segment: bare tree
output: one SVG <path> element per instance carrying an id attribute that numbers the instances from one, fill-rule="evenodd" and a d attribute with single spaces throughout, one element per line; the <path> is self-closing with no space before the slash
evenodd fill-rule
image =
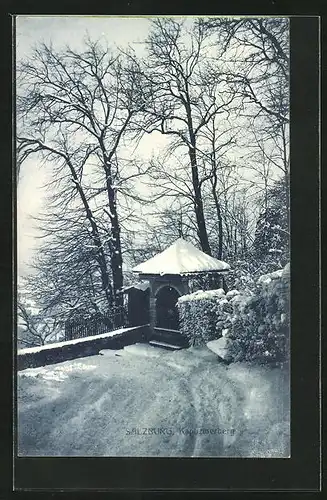
<path id="1" fill-rule="evenodd" d="M 233 126 L 229 119 L 225 117 L 222 121 L 218 113 L 212 116 L 210 120 L 201 132 L 202 145 L 199 154 L 203 163 L 203 173 L 201 183 L 205 189 L 205 196 L 206 202 L 210 207 L 212 200 L 215 212 L 209 219 L 214 222 L 212 230 L 218 236 L 217 252 L 215 256 L 219 259 L 223 259 L 223 245 L 224 239 L 223 216 L 223 211 L 222 207 L 223 199 L 221 195 L 223 190 L 223 171 L 230 168 L 230 161 L 227 156 L 233 151 L 234 146 L 237 146 L 237 138 L 240 133 L 240 127 L 234 123 Z M 213 199 L 208 201 L 208 197 Z M 229 112 L 231 115 L 232 109 Z M 209 189 L 206 185 L 209 184 Z M 227 189 L 230 189 L 230 184 Z"/>
<path id="2" fill-rule="evenodd" d="M 240 85 L 239 89 L 247 99 L 258 107 L 260 113 L 266 114 L 282 123 L 288 123 L 288 90 L 289 68 L 289 20 L 285 18 L 274 18 L 262 17 L 252 18 L 247 17 L 243 18 L 218 18 L 200 19 L 199 23 L 203 29 L 215 34 L 221 48 L 220 57 L 225 57 L 229 64 L 230 73 Z"/>
<path id="3" fill-rule="evenodd" d="M 199 24 L 217 40 L 220 51 L 219 59 L 225 61 L 226 74 L 234 86 L 236 94 L 242 99 L 244 109 L 242 114 L 248 120 L 248 141 L 253 146 L 247 157 L 247 168 L 252 168 L 264 184 L 261 198 L 266 206 L 271 182 L 279 172 L 282 176 L 285 192 L 285 211 L 289 220 L 290 196 L 289 189 L 289 20 L 285 18 L 246 18 L 200 19 Z M 261 189 L 258 185 L 257 192 Z"/>
<path id="4" fill-rule="evenodd" d="M 33 273 L 28 277 L 29 287 L 36 302 L 48 316 L 56 317 L 63 320 L 79 317 L 87 318 L 95 314 L 105 316 L 108 312 L 108 304 L 107 297 L 101 285 L 101 274 L 97 260 L 97 249 L 94 247 L 92 237 L 86 227 L 85 219 L 79 219 L 74 226 L 69 219 L 60 217 L 61 222 L 66 224 L 65 231 L 58 231 L 58 221 L 48 223 L 49 236 L 42 240 L 32 264 Z M 106 250 L 104 238 L 101 234 L 105 252 Z"/>
<path id="5" fill-rule="evenodd" d="M 255 130 L 257 144 L 268 161 L 273 163 L 276 168 L 282 170 L 285 184 L 287 204 L 289 208 L 289 175 L 288 140 L 289 108 L 289 20 L 285 18 L 258 18 L 246 18 L 200 19 L 199 23 L 205 31 L 211 32 L 219 42 L 221 49 L 220 58 L 226 59 L 226 71 L 235 85 L 235 89 L 239 95 L 243 97 L 243 102 L 247 104 L 246 113 L 250 120 L 249 126 Z"/>
<path id="6" fill-rule="evenodd" d="M 235 97 L 229 91 L 225 80 L 218 77 L 219 73 L 210 67 L 205 68 L 204 60 L 208 64 L 208 49 L 204 32 L 200 26 L 193 29 L 189 32 L 182 22 L 171 19 L 155 19 L 153 23 L 153 29 L 146 42 L 148 53 L 147 58 L 143 65 L 143 73 L 148 88 L 152 89 L 152 96 L 147 102 L 147 113 L 148 119 L 145 124 L 145 132 L 150 133 L 156 131 L 172 137 L 176 148 L 184 147 L 187 151 L 191 181 L 191 192 L 186 195 L 192 198 L 197 227 L 198 236 L 202 250 L 211 255 L 211 250 L 207 231 L 202 194 L 202 184 L 199 157 L 201 142 L 200 136 L 203 129 L 216 114 L 225 112 Z M 173 174 L 167 171 L 167 175 L 174 183 Z"/>
<path id="7" fill-rule="evenodd" d="M 117 197 L 118 187 L 123 185 L 119 157 L 119 149 L 131 132 L 131 121 L 140 108 L 138 97 L 137 76 L 130 67 L 123 65 L 122 57 L 112 53 L 107 49 L 87 39 L 85 51 L 77 52 L 68 48 L 61 52 L 55 51 L 52 46 L 40 45 L 29 60 L 23 61 L 18 68 L 19 75 L 17 107 L 18 117 L 18 158 L 19 164 L 34 153 L 46 164 L 52 164 L 54 178 L 52 186 L 56 190 L 57 204 L 66 214 L 77 205 L 87 222 L 90 237 L 101 278 L 101 286 L 105 293 L 109 307 L 116 310 L 116 325 L 121 324 L 122 297 L 119 292 L 123 285 L 121 230 Z M 109 234 L 105 244 L 100 226 L 106 220 Z M 96 199 L 101 199 L 101 208 L 97 206 Z M 103 195 L 107 200 L 104 205 Z"/>
<path id="8" fill-rule="evenodd" d="M 18 344 L 24 347 L 33 347 L 43 345 L 52 341 L 56 341 L 63 336 L 63 324 L 55 318 L 47 317 L 40 308 L 37 308 L 33 301 L 29 298 L 25 297 L 23 293 L 19 293 L 17 305 L 18 325 L 18 334 L 17 336 Z"/>

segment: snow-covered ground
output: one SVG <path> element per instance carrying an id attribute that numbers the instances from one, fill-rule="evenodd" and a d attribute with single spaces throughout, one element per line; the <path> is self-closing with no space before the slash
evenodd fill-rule
<path id="1" fill-rule="evenodd" d="M 288 373 L 286 369 L 248 365 L 242 363 L 227 365 L 220 362 L 215 354 L 206 348 L 191 348 L 173 352 L 143 344 L 137 344 L 118 351 L 102 351 L 103 355 L 88 357 L 18 372 L 18 439 L 19 455 L 86 456 L 166 456 L 269 457 L 286 457 L 290 456 L 289 441 L 289 390 Z"/>

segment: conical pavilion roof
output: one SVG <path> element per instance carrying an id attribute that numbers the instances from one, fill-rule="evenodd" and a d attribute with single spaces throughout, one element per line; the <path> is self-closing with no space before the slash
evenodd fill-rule
<path id="1" fill-rule="evenodd" d="M 230 269 L 229 264 L 214 258 L 206 254 L 190 243 L 181 238 L 179 238 L 170 246 L 162 252 L 158 254 L 141 264 L 133 268 L 133 272 L 146 275 L 183 275 L 192 273 L 194 274 L 206 272 L 215 272 L 226 271 Z"/>

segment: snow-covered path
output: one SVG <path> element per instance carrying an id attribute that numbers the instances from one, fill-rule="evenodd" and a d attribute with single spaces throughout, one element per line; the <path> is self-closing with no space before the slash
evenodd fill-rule
<path id="1" fill-rule="evenodd" d="M 193 348 L 172 352 L 145 345 L 134 345 L 117 352 L 105 350 L 104 354 L 22 371 L 18 373 L 18 442 L 20 455 L 107 456 L 288 456 L 289 417 L 288 376 L 280 369 L 254 367 L 241 364 L 225 366 L 210 350 Z"/>

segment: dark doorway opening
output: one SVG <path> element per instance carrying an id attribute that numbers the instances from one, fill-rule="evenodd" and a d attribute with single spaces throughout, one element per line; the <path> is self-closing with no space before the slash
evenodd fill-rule
<path id="1" fill-rule="evenodd" d="M 165 328 L 175 330 L 179 330 L 179 319 L 177 305 L 177 301 L 180 295 L 175 288 L 169 286 L 165 286 L 159 290 L 156 296 L 156 326 L 160 328 Z"/>
<path id="2" fill-rule="evenodd" d="M 150 322 L 149 313 L 149 290 L 143 291 L 136 289 L 130 289 L 128 296 L 128 320 L 129 326 L 139 326 L 147 324 Z"/>

